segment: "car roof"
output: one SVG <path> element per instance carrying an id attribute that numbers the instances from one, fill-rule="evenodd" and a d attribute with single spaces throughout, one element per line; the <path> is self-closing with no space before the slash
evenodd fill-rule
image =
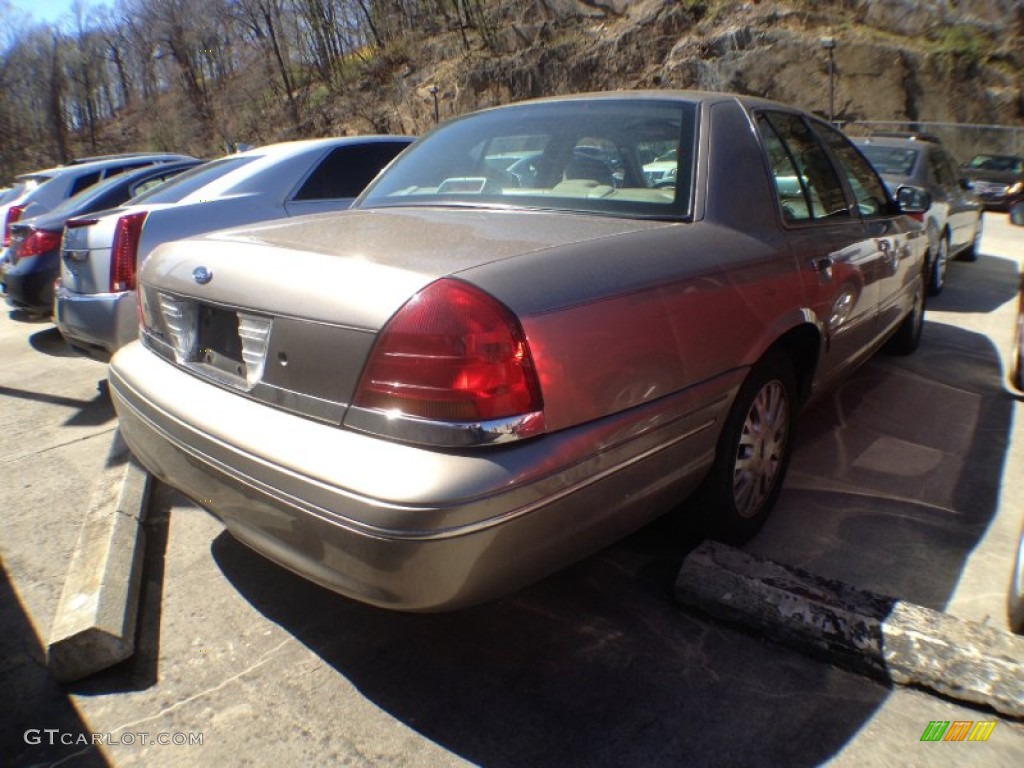
<path id="1" fill-rule="evenodd" d="M 87 173 L 93 170 L 99 170 L 133 164 L 141 160 L 152 159 L 162 162 L 197 159 L 188 155 L 172 153 L 133 153 L 98 160 L 78 161 L 65 165 L 33 171 L 16 176 L 16 180 L 36 180 L 45 181 L 67 173 Z"/>
<path id="2" fill-rule="evenodd" d="M 611 91 L 593 92 L 537 98 L 490 108 L 497 110 L 529 104 L 535 104 L 580 101 L 619 100 L 654 101 L 674 101 L 697 102 L 708 104 L 730 102 L 740 104 L 744 109 L 767 108 L 811 114 L 809 110 L 802 109 L 793 105 L 753 96 L 725 92 L 665 89 L 661 90 Z"/>
<path id="3" fill-rule="evenodd" d="M 300 154 L 312 148 L 343 146 L 347 144 L 356 144 L 387 141 L 413 141 L 416 137 L 401 135 L 366 135 L 297 140 L 265 145 L 226 157 L 238 156 L 243 157 L 253 156 L 258 157 L 284 157 Z"/>

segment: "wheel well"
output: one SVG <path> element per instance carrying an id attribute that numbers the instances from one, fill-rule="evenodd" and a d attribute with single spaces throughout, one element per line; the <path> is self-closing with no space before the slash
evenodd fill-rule
<path id="1" fill-rule="evenodd" d="M 780 349 L 792 360 L 794 373 L 797 381 L 799 399 L 802 404 L 810 397 L 813 378 L 817 366 L 820 353 L 821 339 L 818 329 L 809 324 L 804 324 L 788 331 L 772 345 L 772 349 Z"/>

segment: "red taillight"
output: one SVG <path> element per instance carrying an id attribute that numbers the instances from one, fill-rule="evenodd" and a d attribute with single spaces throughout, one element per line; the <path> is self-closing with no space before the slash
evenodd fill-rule
<path id="1" fill-rule="evenodd" d="M 908 215 L 913 219 L 919 222 L 924 222 L 925 218 L 925 214 L 923 212 L 919 213 L 909 213 Z"/>
<path id="2" fill-rule="evenodd" d="M 62 235 L 62 231 L 54 231 L 40 230 L 32 228 L 16 248 L 14 254 L 15 259 L 39 255 L 59 248 Z"/>
<path id="3" fill-rule="evenodd" d="M 515 315 L 491 296 L 472 286 L 452 279 L 441 279 L 426 287 L 398 311 L 381 331 L 361 378 L 354 400 L 356 406 L 398 412 L 404 415 L 445 422 L 469 422 L 495 420 L 537 412 L 542 408 L 541 393 L 528 344 Z"/>
<path id="4" fill-rule="evenodd" d="M 19 220 L 24 212 L 25 206 L 13 205 L 8 208 L 5 220 L 3 236 L 3 246 L 6 247 L 10 244 L 10 227 Z"/>
<path id="5" fill-rule="evenodd" d="M 110 292 L 119 292 L 135 290 L 136 262 L 140 237 L 147 212 L 141 212 L 122 216 L 117 220 L 111 251 L 110 274 Z"/>

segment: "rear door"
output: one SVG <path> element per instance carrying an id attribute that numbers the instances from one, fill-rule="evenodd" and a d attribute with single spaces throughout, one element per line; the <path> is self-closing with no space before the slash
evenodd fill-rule
<path id="1" fill-rule="evenodd" d="M 876 337 L 886 334 L 898 325 L 912 306 L 915 294 L 921 287 L 918 279 L 922 270 L 923 239 L 926 235 L 923 228 L 907 226 L 908 221 L 890 201 L 883 182 L 872 167 L 843 135 L 826 123 L 815 121 L 814 128 L 828 146 L 842 172 L 852 204 L 851 208 L 861 223 L 862 233 L 856 246 L 862 257 L 870 259 L 874 265 L 878 290 L 878 319 Z"/>
<path id="2" fill-rule="evenodd" d="M 934 172 L 947 197 L 951 252 L 954 253 L 968 246 L 973 241 L 981 206 L 975 195 L 962 187 L 958 178 L 952 158 L 944 151 L 932 152 L 934 156 Z"/>
<path id="3" fill-rule="evenodd" d="M 880 296 L 880 284 L 889 268 L 884 255 L 865 235 L 864 223 L 850 204 L 844 184 L 823 145 L 800 115 L 787 112 L 766 111 L 757 115 L 757 123 L 771 166 L 782 220 L 790 247 L 799 262 L 807 300 L 824 326 L 826 344 L 820 363 L 822 380 L 840 372 L 847 363 L 856 360 L 871 351 L 877 332 L 877 315 Z"/>

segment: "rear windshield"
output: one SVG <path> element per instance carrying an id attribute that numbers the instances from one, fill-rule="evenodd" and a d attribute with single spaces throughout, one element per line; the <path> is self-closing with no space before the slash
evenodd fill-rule
<path id="1" fill-rule="evenodd" d="M 66 199 L 50 211 L 50 215 L 60 215 L 69 216 L 78 211 L 90 210 L 91 204 L 106 195 L 108 191 L 124 183 L 122 176 L 115 176 L 88 187 L 79 193 Z"/>
<path id="2" fill-rule="evenodd" d="M 859 149 L 871 163 L 879 174 L 894 176 L 911 176 L 919 155 L 919 150 L 875 145 L 858 145 Z"/>
<path id="3" fill-rule="evenodd" d="M 418 205 L 519 207 L 649 218 L 686 218 L 690 213 L 697 105 L 687 102 L 601 99 L 530 103 L 474 114 L 442 126 L 406 151 L 359 199 L 359 208 Z"/>
<path id="4" fill-rule="evenodd" d="M 186 171 L 172 180 L 132 199 L 128 204 L 155 204 L 164 203 L 171 204 L 181 202 L 184 198 L 225 175 L 261 157 L 261 154 L 251 156 L 232 156 L 209 162 Z"/>

